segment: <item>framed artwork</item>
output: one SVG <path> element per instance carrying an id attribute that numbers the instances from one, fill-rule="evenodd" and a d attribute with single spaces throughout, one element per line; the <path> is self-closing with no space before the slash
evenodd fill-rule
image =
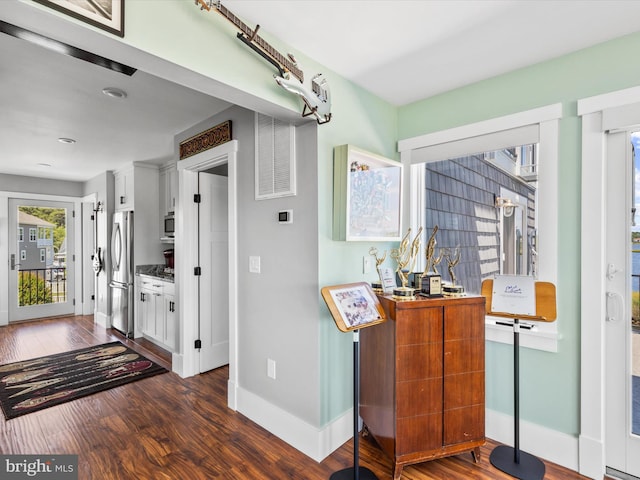
<path id="1" fill-rule="evenodd" d="M 321 289 L 322 296 L 339 330 L 345 332 L 356 330 L 384 322 L 385 318 L 384 310 L 379 302 L 370 285 L 365 282 L 354 283 L 325 287 Z"/>
<path id="2" fill-rule="evenodd" d="M 107 31 L 120 37 L 124 37 L 124 0 L 100 0 L 84 1 L 62 0 L 32 0 L 34 1 L 92 25 Z"/>
<path id="3" fill-rule="evenodd" d="M 349 145 L 334 147 L 334 191 L 333 240 L 358 241 L 397 241 L 401 240 L 402 196 L 403 165 L 400 163 Z"/>

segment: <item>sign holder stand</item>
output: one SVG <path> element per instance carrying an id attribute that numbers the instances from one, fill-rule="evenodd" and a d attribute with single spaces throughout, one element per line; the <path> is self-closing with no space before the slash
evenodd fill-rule
<path id="1" fill-rule="evenodd" d="M 535 293 L 536 315 L 527 315 L 503 312 L 492 312 L 493 282 L 492 278 L 482 282 L 482 295 L 487 298 L 486 307 L 487 315 L 513 319 L 514 390 L 514 447 L 504 445 L 496 446 L 490 455 L 490 463 L 498 469 L 516 478 L 523 480 L 543 480 L 545 472 L 544 463 L 536 457 L 520 450 L 519 438 L 519 342 L 520 320 L 529 320 L 551 322 L 557 318 L 555 286 L 547 282 L 535 282 Z"/>
<path id="2" fill-rule="evenodd" d="M 339 330 L 343 332 L 353 331 L 353 379 L 354 397 L 353 412 L 354 466 L 335 472 L 330 476 L 330 480 L 378 480 L 377 476 L 369 469 L 359 465 L 359 408 L 360 386 L 360 353 L 359 330 L 386 321 L 384 310 L 368 283 L 362 282 L 358 283 L 341 285 L 321 288 L 321 293 Z M 359 310 L 369 312 L 362 316 L 352 310 L 353 305 L 361 306 Z M 357 324 L 353 321 L 355 317 L 359 317 Z M 366 310 L 362 303 L 367 303 Z M 346 306 L 341 304 L 346 302 Z"/>

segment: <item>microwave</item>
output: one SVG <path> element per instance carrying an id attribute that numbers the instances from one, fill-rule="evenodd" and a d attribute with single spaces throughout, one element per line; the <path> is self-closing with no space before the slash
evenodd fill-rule
<path id="1" fill-rule="evenodd" d="M 164 221 L 164 236 L 167 237 L 174 237 L 175 235 L 175 217 L 174 212 L 169 212 L 169 214 L 165 216 Z"/>

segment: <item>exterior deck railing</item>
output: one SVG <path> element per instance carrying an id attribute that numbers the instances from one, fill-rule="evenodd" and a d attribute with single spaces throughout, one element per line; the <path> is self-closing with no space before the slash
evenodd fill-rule
<path id="1" fill-rule="evenodd" d="M 67 298 L 66 267 L 49 267 L 47 268 L 18 270 L 18 293 L 20 306 L 36 305 L 54 303 L 66 302 Z"/>
<path id="2" fill-rule="evenodd" d="M 640 330 L 640 274 L 632 274 L 632 328 L 635 330 Z"/>

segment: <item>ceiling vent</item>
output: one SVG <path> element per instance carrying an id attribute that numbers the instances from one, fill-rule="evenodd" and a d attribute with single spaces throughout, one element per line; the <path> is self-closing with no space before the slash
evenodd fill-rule
<path id="1" fill-rule="evenodd" d="M 255 117 L 256 149 L 255 199 L 260 200 L 296 195 L 295 169 L 295 127 L 268 116 L 256 113 Z"/>

